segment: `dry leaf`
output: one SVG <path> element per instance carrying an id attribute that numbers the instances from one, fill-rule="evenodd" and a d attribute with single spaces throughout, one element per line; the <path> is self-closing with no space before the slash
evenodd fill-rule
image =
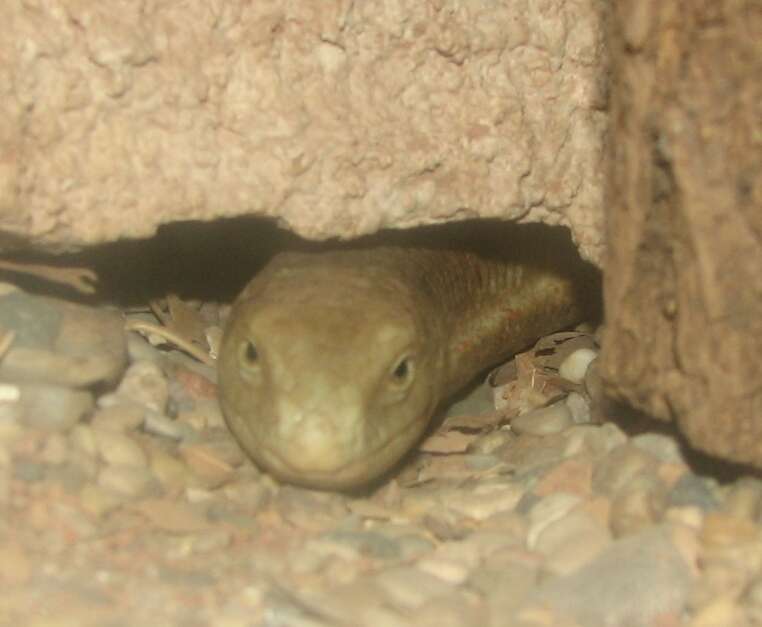
<path id="1" fill-rule="evenodd" d="M 56 283 L 67 285 L 84 294 L 95 294 L 95 284 L 98 280 L 97 275 L 94 271 L 88 268 L 76 267 L 63 267 L 5 260 L 0 260 L 0 270 L 4 270 L 33 276 Z"/>

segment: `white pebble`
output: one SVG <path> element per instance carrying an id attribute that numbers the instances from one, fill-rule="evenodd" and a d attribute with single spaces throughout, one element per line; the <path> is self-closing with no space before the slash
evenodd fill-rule
<path id="1" fill-rule="evenodd" d="M 590 406 L 585 397 L 576 392 L 570 392 L 565 399 L 565 404 L 571 414 L 572 421 L 576 424 L 583 424 L 590 423 L 592 420 Z"/>
<path id="2" fill-rule="evenodd" d="M 589 364 L 597 357 L 597 352 L 588 348 L 581 348 L 568 355 L 559 368 L 559 375 L 563 378 L 576 383 L 582 383 Z"/>

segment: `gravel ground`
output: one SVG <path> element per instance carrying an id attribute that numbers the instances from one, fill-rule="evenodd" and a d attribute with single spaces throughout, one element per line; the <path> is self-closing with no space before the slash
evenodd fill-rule
<path id="1" fill-rule="evenodd" d="M 0 296 L 0 624 L 36 627 L 149 625 L 282 626 L 606 626 L 693 627 L 762 625 L 762 483 L 747 476 L 724 482 L 692 470 L 675 440 L 661 432 L 626 433 L 614 423 L 597 424 L 599 385 L 596 375 L 594 338 L 584 333 L 554 335 L 492 375 L 488 384 L 456 407 L 401 471 L 369 493 L 351 496 L 282 486 L 257 470 L 245 457 L 227 431 L 216 402 L 215 369 L 134 332 L 124 335 L 124 315 L 29 295 L 6 284 Z M 205 307 L 195 315 L 212 344 L 219 335 L 219 308 Z M 142 313 L 129 319 L 158 322 Z M 193 338 L 188 322 L 179 331 Z"/>

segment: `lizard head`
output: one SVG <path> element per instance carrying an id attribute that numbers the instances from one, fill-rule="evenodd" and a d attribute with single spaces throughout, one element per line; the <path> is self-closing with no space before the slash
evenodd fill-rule
<path id="1" fill-rule="evenodd" d="M 239 298 L 227 325 L 218 361 L 221 404 L 228 426 L 250 457 L 259 465 L 283 481 L 325 489 L 349 489 L 368 484 L 389 470 L 415 445 L 426 428 L 441 394 L 443 353 L 438 343 L 432 341 L 436 328 L 424 322 L 405 286 L 385 277 L 345 265 L 315 264 L 296 255 L 255 279 Z"/>

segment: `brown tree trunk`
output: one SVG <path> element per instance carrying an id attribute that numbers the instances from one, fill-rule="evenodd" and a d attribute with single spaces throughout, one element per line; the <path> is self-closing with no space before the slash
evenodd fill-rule
<path id="1" fill-rule="evenodd" d="M 762 467 L 762 2 L 758 0 L 628 0 L 616 2 L 611 14 L 612 100 L 608 241 L 605 287 L 607 325 L 604 338 L 603 371 L 610 393 L 657 418 L 675 421 L 693 445 L 710 453 Z"/>

